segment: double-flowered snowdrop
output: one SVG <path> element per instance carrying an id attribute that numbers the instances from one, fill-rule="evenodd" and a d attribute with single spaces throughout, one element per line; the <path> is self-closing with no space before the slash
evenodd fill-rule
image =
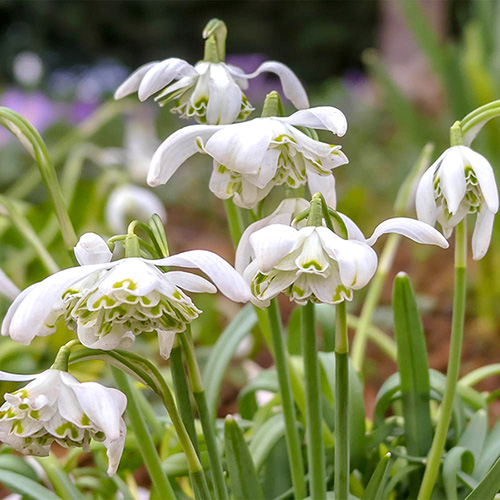
<path id="1" fill-rule="evenodd" d="M 148 182 L 152 187 L 166 183 L 183 163 L 197 152 L 204 152 L 213 158 L 213 170 L 210 182 L 210 190 L 221 199 L 232 198 L 236 205 L 246 208 L 252 208 L 269 193 L 274 186 L 285 184 L 295 189 L 307 183 L 312 192 L 335 191 L 335 181 L 331 170 L 349 161 L 338 145 L 331 145 L 312 138 L 296 127 L 306 127 L 329 131 L 340 137 L 347 132 L 347 122 L 343 112 L 333 107 L 325 106 L 298 111 L 288 117 L 271 116 L 258 118 L 242 123 L 220 126 L 193 125 L 183 128 L 168 137 L 154 154 L 148 175 Z"/>
<path id="2" fill-rule="evenodd" d="M 453 228 L 469 214 L 477 214 L 472 241 L 473 258 L 477 260 L 482 258 L 488 249 L 491 238 L 494 218 L 499 206 L 498 191 L 493 170 L 489 162 L 481 155 L 466 146 L 459 145 L 448 148 L 425 173 L 420 181 L 416 196 L 416 205 L 417 215 L 420 220 L 432 225 L 439 222 L 447 239 L 451 235 Z"/>
<path id="3" fill-rule="evenodd" d="M 130 347 L 136 336 L 144 332 L 157 332 L 161 356 L 168 358 L 176 333 L 182 332 L 201 312 L 185 292 L 206 293 L 215 293 L 218 289 L 231 300 L 238 302 L 247 302 L 250 298 L 250 291 L 245 281 L 225 260 L 212 252 L 201 250 L 189 251 L 158 260 L 149 260 L 137 257 L 127 258 L 111 262 L 112 255 L 104 241 L 94 233 L 83 235 L 74 252 L 81 265 L 61 271 L 30 287 L 20 294 L 9 309 L 2 325 L 2 334 L 28 345 L 34 337 L 50 335 L 56 331 L 58 320 L 64 320 L 68 326 L 76 331 L 81 343 L 88 347 L 105 350 Z M 214 284 L 202 277 L 191 273 L 180 271 L 163 272 L 157 266 L 196 268 L 205 273 Z"/>
<path id="4" fill-rule="evenodd" d="M 0 380 L 9 381 L 33 380 L 17 392 L 4 394 L 5 402 L 0 408 L 0 440 L 23 454 L 48 456 L 51 445 L 55 442 L 65 447 L 81 447 L 88 452 L 91 439 L 104 443 L 109 460 L 108 475 L 115 474 L 122 454 L 126 433 L 126 426 L 122 417 L 127 405 L 126 396 L 117 389 L 105 387 L 98 383 L 92 382 L 81 383 L 69 373 L 54 368 L 35 375 L 17 375 L 0 372 Z"/>
<path id="5" fill-rule="evenodd" d="M 254 110 L 243 92 L 248 86 L 248 81 L 265 72 L 275 73 L 280 79 L 285 97 L 289 98 L 297 109 L 307 108 L 309 104 L 305 91 L 295 74 L 284 64 L 274 61 L 268 61 L 261 64 L 253 73 L 247 74 L 240 68 L 221 62 L 199 62 L 193 66 L 187 62 L 177 58 L 171 58 L 161 61 L 157 61 L 146 64 L 137 69 L 115 92 L 115 99 L 119 99 L 137 91 L 141 102 L 157 93 L 155 99 L 161 107 L 173 101 L 175 106 L 170 110 L 184 118 L 194 118 L 201 123 L 214 124 L 229 124 L 239 120 L 243 120 Z"/>
<path id="6" fill-rule="evenodd" d="M 282 224 L 272 224 L 251 234 L 248 241 L 249 249 L 241 245 L 238 249 L 238 254 L 250 255 L 253 261 L 243 270 L 243 275 L 250 285 L 254 297 L 253 302 L 260 306 L 265 306 L 282 291 L 298 304 L 304 304 L 309 301 L 333 304 L 352 299 L 354 291 L 363 287 L 370 281 L 376 270 L 378 261 L 376 252 L 371 248 L 381 234 L 393 232 L 402 234 L 419 243 L 432 244 L 445 248 L 449 245 L 446 240 L 437 230 L 422 222 L 405 218 L 394 218 L 385 221 L 378 226 L 370 238 L 365 239 L 358 227 L 348 217 L 342 216 L 348 232 L 348 238 L 344 239 L 325 226 L 305 226 L 300 229 Z"/>

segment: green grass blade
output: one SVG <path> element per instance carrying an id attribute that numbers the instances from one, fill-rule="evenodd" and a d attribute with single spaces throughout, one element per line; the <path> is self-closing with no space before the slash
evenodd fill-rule
<path id="1" fill-rule="evenodd" d="M 61 500 L 61 498 L 53 492 L 40 484 L 25 476 L 8 470 L 0 470 L 0 482 L 9 490 L 24 496 L 25 495 L 30 498 L 36 500 Z"/>
<path id="2" fill-rule="evenodd" d="M 500 457 L 492 467 L 484 478 L 479 484 L 466 498 L 466 500 L 493 500 L 496 495 L 500 489 Z"/>
<path id="3" fill-rule="evenodd" d="M 366 487 L 361 500 L 381 499 L 389 478 L 391 453 L 387 453 L 378 463 Z"/>

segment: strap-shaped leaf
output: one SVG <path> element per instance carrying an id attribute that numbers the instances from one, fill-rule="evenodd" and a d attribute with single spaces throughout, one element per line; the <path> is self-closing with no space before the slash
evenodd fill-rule
<path id="1" fill-rule="evenodd" d="M 380 499 L 388 482 L 390 469 L 390 460 L 391 456 L 388 452 L 378 463 L 366 487 L 361 500 L 367 500 Z"/>
<path id="2" fill-rule="evenodd" d="M 256 324 L 257 318 L 252 305 L 248 304 L 240 311 L 226 328 L 214 346 L 211 352 L 204 370 L 202 378 L 205 389 L 208 408 L 213 419 L 217 417 L 217 409 L 220 390 L 223 378 L 229 364 L 238 346 L 244 338 Z"/>
<path id="3" fill-rule="evenodd" d="M 473 455 L 476 463 L 478 462 L 481 456 L 482 451 L 488 432 L 488 416 L 486 410 L 480 410 L 474 414 L 474 415 L 467 426 L 464 432 L 460 437 L 456 445 L 468 449 Z M 472 474 L 472 470 L 468 472 Z"/>
<path id="4" fill-rule="evenodd" d="M 473 477 L 478 480 L 482 479 L 495 462 L 500 456 L 500 417 L 494 427 L 487 437 L 474 471 Z"/>
<path id="5" fill-rule="evenodd" d="M 460 471 L 463 471 L 470 475 L 474 467 L 474 455 L 466 448 L 462 446 L 458 446 L 451 449 L 445 456 L 443 464 L 443 481 L 447 500 L 458 500 L 459 496 L 458 493 L 457 476 Z"/>
<path id="6" fill-rule="evenodd" d="M 9 490 L 24 496 L 25 495 L 35 500 L 60 500 L 62 499 L 53 492 L 40 484 L 25 476 L 18 473 L 7 470 L 0 470 L 0 482 Z"/>
<path id="7" fill-rule="evenodd" d="M 251 440 L 249 448 L 254 461 L 256 470 L 259 470 L 264 463 L 269 454 L 274 447 L 285 434 L 285 426 L 284 419 L 282 414 L 276 414 L 268 420 L 256 431 Z"/>
<path id="8" fill-rule="evenodd" d="M 405 419 L 406 444 L 409 455 L 418 456 L 426 456 L 432 441 L 432 428 L 429 403 L 430 399 L 430 382 L 426 343 L 423 328 L 414 293 L 408 276 L 402 272 L 394 279 L 393 296 L 394 330 L 397 343 L 398 358 L 397 362 L 400 375 L 400 384 L 404 421 Z"/>
<path id="9" fill-rule="evenodd" d="M 466 498 L 466 500 L 493 500 L 498 492 L 500 491 L 500 457 L 479 484 Z"/>
<path id="10" fill-rule="evenodd" d="M 227 416 L 224 428 L 224 444 L 230 483 L 233 497 L 237 500 L 248 500 L 246 499 L 264 500 L 264 496 L 262 490 L 251 455 L 245 440 L 243 433 L 235 420 L 232 416 Z"/>

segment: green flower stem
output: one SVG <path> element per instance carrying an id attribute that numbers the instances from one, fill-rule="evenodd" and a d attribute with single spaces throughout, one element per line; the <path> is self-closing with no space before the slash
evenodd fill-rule
<path id="1" fill-rule="evenodd" d="M 190 329 L 189 325 L 186 331 L 178 336 L 182 346 L 194 398 L 197 406 L 198 412 L 204 435 L 217 498 L 222 500 L 228 499 L 228 495 L 221 460 L 215 434 L 214 424 L 210 416 L 203 387 L 199 368 L 196 357 Z"/>
<path id="2" fill-rule="evenodd" d="M 241 211 L 238 208 L 231 199 L 227 199 L 229 200 L 224 200 L 224 204 L 229 228 L 230 236 L 234 246 L 236 250 L 236 248 L 243 232 L 244 225 Z"/>
<path id="3" fill-rule="evenodd" d="M 68 364 L 71 351 L 73 347 L 80 344 L 79 340 L 74 340 L 70 341 L 61 347 L 58 352 L 51 368 L 62 371 L 68 371 Z"/>
<path id="4" fill-rule="evenodd" d="M 15 227 L 30 244 L 48 271 L 52 273 L 59 271 L 59 267 L 45 247 L 40 239 L 26 218 L 12 201 L 8 198 L 0 194 L 0 204 L 7 212 L 10 220 Z"/>
<path id="5" fill-rule="evenodd" d="M 335 498 L 339 500 L 347 500 L 349 492 L 350 461 L 349 456 L 349 420 L 348 415 L 349 401 L 348 397 L 349 389 L 348 357 L 349 345 L 347 325 L 346 303 L 342 302 L 337 305 L 336 314 L 335 355 L 336 366 L 335 389 L 335 450 L 334 473 L 334 486 Z"/>
<path id="6" fill-rule="evenodd" d="M 50 194 L 52 201 L 59 223 L 65 244 L 68 249 L 72 249 L 77 244 L 77 238 L 71 221 L 68 212 L 57 177 L 54 167 L 50 159 L 45 143 L 34 127 L 24 118 L 20 115 L 7 108 L 0 108 L 0 123 L 16 135 L 27 151 L 32 155 L 36 162 L 43 180 Z"/>
<path id="7" fill-rule="evenodd" d="M 466 274 L 467 244 L 466 218 L 455 227 L 455 276 L 450 351 L 447 372 L 445 390 L 440 410 L 439 418 L 420 490 L 418 496 L 418 500 L 426 500 L 430 499 L 439 472 L 441 459 L 444 449 L 452 412 L 453 402 L 455 395 L 460 366 L 464 324 L 466 288 Z"/>
<path id="8" fill-rule="evenodd" d="M 112 368 L 113 374 L 118 387 L 122 392 L 126 394 L 128 401 L 127 408 L 127 412 L 131 426 L 137 438 L 137 443 L 142 455 L 155 489 L 163 495 L 165 499 L 172 500 L 176 499 L 174 491 L 162 469 L 161 462 L 151 436 L 149 432 L 144 418 L 140 411 L 133 389 L 127 377 L 123 372 L 116 368 Z"/>
<path id="9" fill-rule="evenodd" d="M 199 445 L 196 432 L 194 416 L 191 403 L 189 389 L 183 362 L 180 344 L 176 343 L 172 349 L 170 357 L 170 364 L 177 403 L 181 417 L 198 456 L 200 457 Z"/>
<path id="10" fill-rule="evenodd" d="M 471 387 L 475 385 L 486 378 L 494 376 L 500 375 L 500 363 L 493 364 L 481 367 L 467 374 L 467 375 L 460 379 L 459 384 L 462 386 L 466 386 Z"/>
<path id="11" fill-rule="evenodd" d="M 310 301 L 301 308 L 301 332 L 305 379 L 306 403 L 306 427 L 308 459 L 310 483 L 310 496 L 314 499 L 321 499 L 326 498 L 325 465 L 324 448 L 322 432 L 322 420 L 320 376 L 314 306 Z"/>
<path id="12" fill-rule="evenodd" d="M 296 414 L 292 392 L 290 377 L 286 356 L 280 317 L 276 299 L 272 299 L 270 306 L 267 308 L 268 320 L 268 324 L 270 328 L 272 348 L 277 372 L 286 431 L 286 442 L 288 450 L 288 456 L 290 467 L 295 498 L 299 500 L 306 497 L 306 486 L 304 476 L 304 467 L 300 442 L 296 419 Z"/>

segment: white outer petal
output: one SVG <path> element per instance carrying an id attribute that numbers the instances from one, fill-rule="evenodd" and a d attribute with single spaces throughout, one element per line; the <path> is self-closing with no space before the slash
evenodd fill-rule
<path id="1" fill-rule="evenodd" d="M 297 109 L 309 108 L 309 101 L 305 90 L 297 76 L 295 74 L 289 67 L 282 63 L 275 61 L 266 61 L 259 66 L 253 73 L 246 75 L 235 70 L 231 73 L 240 78 L 245 78 L 249 79 L 254 78 L 264 72 L 271 72 L 277 75 L 280 80 L 283 90 L 284 95 L 290 100 Z"/>
<path id="2" fill-rule="evenodd" d="M 2 324 L 2 335 L 9 336 L 14 340 L 28 345 L 38 333 L 41 325 L 54 307 L 61 299 L 62 294 L 73 284 L 81 280 L 96 271 L 112 267 L 119 261 L 111 263 L 69 268 L 54 274 L 42 281 L 27 288 L 18 296 L 9 309 Z"/>
<path id="3" fill-rule="evenodd" d="M 74 249 L 74 253 L 78 263 L 82 266 L 86 265 L 106 263 L 111 261 L 112 257 L 112 253 L 103 238 L 96 234 L 90 232 L 82 235 Z"/>
<path id="4" fill-rule="evenodd" d="M 191 76 L 195 77 L 199 75 L 192 65 L 183 60 L 176 58 L 169 58 L 158 63 L 146 72 L 138 88 L 138 96 L 141 101 L 143 101 L 163 88 L 176 78 L 183 76 Z"/>
<path id="5" fill-rule="evenodd" d="M 14 382 L 29 381 L 34 379 L 41 375 L 41 373 L 35 374 L 14 374 L 6 372 L 0 371 L 0 381 Z"/>
<path id="6" fill-rule="evenodd" d="M 257 118 L 247 122 L 234 124 L 225 126 L 211 136 L 206 143 L 204 147 L 205 152 L 207 153 L 219 163 L 234 171 L 244 174 L 256 174 L 258 173 L 267 150 L 275 134 L 276 126 L 281 125 L 273 118 Z"/>
<path id="7" fill-rule="evenodd" d="M 472 239 L 472 252 L 474 260 L 480 260 L 486 253 L 489 247 L 493 229 L 494 217 L 494 213 L 490 211 L 486 206 L 482 206 L 477 216 Z"/>
<path id="8" fill-rule="evenodd" d="M 204 250 L 193 250 L 170 256 L 164 259 L 145 261 L 158 266 L 176 266 L 190 268 L 198 268 L 208 276 L 222 293 L 235 302 L 248 302 L 251 297 L 250 289 L 240 274 L 225 260 L 212 252 Z"/>
<path id="9" fill-rule="evenodd" d="M 344 222 L 345 226 L 346 226 L 348 239 L 362 242 L 366 242 L 366 239 L 364 235 L 357 225 L 354 222 L 354 221 L 344 214 L 338 212 L 339 215 Z"/>
<path id="10" fill-rule="evenodd" d="M 334 209 L 336 208 L 337 197 L 336 196 L 335 182 L 335 178 L 333 174 L 329 175 L 320 175 L 315 173 L 308 170 L 306 173 L 307 177 L 308 185 L 311 197 L 318 192 L 322 194 L 328 206 Z"/>
<path id="11" fill-rule="evenodd" d="M 288 117 L 278 119 L 281 121 L 296 126 L 301 126 L 324 130 L 328 130 L 341 138 L 347 131 L 347 121 L 345 115 L 337 108 L 329 106 L 321 106 L 308 109 L 300 110 Z"/>
<path id="12" fill-rule="evenodd" d="M 210 65 L 209 88 L 209 98 L 206 113 L 207 123 L 216 125 L 223 124 L 231 124 L 236 120 L 240 112 L 242 101 L 242 92 L 240 88 L 234 81 L 224 66 L 217 64 Z"/>
<path id="13" fill-rule="evenodd" d="M 0 270 L 0 293 L 8 299 L 13 300 L 20 294 L 20 290 L 5 273 L 1 268 Z"/>
<path id="14" fill-rule="evenodd" d="M 299 231 L 290 226 L 279 224 L 272 224 L 261 229 L 253 233 L 250 237 L 250 244 L 261 272 L 268 272 L 292 250 L 299 237 Z"/>
<path id="15" fill-rule="evenodd" d="M 281 202 L 274 212 L 264 218 L 249 225 L 243 233 L 237 246 L 235 261 L 235 267 L 238 272 L 243 273 L 253 255 L 251 249 L 250 240 L 250 236 L 257 231 L 271 224 L 279 224 L 290 225 L 292 219 L 309 207 L 309 202 L 301 198 L 287 198 Z"/>
<path id="16" fill-rule="evenodd" d="M 154 62 L 147 63 L 141 66 L 130 75 L 117 89 L 114 94 L 114 99 L 117 100 L 122 98 L 132 93 L 137 91 L 142 80 L 145 74 L 152 68 L 160 61 L 152 61 Z"/>
<path id="17" fill-rule="evenodd" d="M 435 224 L 437 216 L 437 207 L 434 195 L 434 173 L 439 164 L 438 165 L 439 158 L 423 175 L 419 182 L 415 197 L 416 207 L 416 211 L 418 219 L 433 226 Z"/>
<path id="18" fill-rule="evenodd" d="M 170 355 L 176 336 L 176 332 L 168 331 L 158 330 L 157 334 L 158 336 L 159 349 L 161 357 L 166 360 L 169 359 Z"/>
<path id="19" fill-rule="evenodd" d="M 197 293 L 216 293 L 217 289 L 214 285 L 205 279 L 197 275 L 191 273 L 180 271 L 170 271 L 164 274 L 164 277 L 174 285 L 186 291 Z"/>
<path id="20" fill-rule="evenodd" d="M 409 218 L 401 217 L 387 219 L 376 227 L 371 237 L 366 240 L 366 243 L 372 246 L 382 234 L 395 233 L 400 234 L 418 243 L 425 244 L 430 244 L 439 246 L 443 248 L 448 248 L 449 244 L 442 234 L 433 227 L 424 222 Z"/>
<path id="21" fill-rule="evenodd" d="M 449 212 L 452 214 L 456 213 L 466 193 L 466 180 L 464 166 L 465 168 L 465 158 L 462 151 L 462 146 L 453 146 L 448 149 L 442 159 L 438 174 L 440 179 L 440 185 L 443 195 L 447 202 Z"/>
<path id="22" fill-rule="evenodd" d="M 204 125 L 191 125 L 183 128 L 170 135 L 158 148 L 152 158 L 147 179 L 148 184 L 153 187 L 166 183 L 181 165 L 190 157 L 199 151 L 197 144 L 197 137 L 204 141 L 213 135 L 216 131 L 220 130 L 223 126 Z"/>
<path id="23" fill-rule="evenodd" d="M 487 205 L 490 211 L 494 213 L 498 212 L 499 204 L 498 188 L 497 186 L 493 169 L 491 165 L 485 157 L 469 148 L 462 147 L 463 154 L 470 164 L 474 172 Z"/>

